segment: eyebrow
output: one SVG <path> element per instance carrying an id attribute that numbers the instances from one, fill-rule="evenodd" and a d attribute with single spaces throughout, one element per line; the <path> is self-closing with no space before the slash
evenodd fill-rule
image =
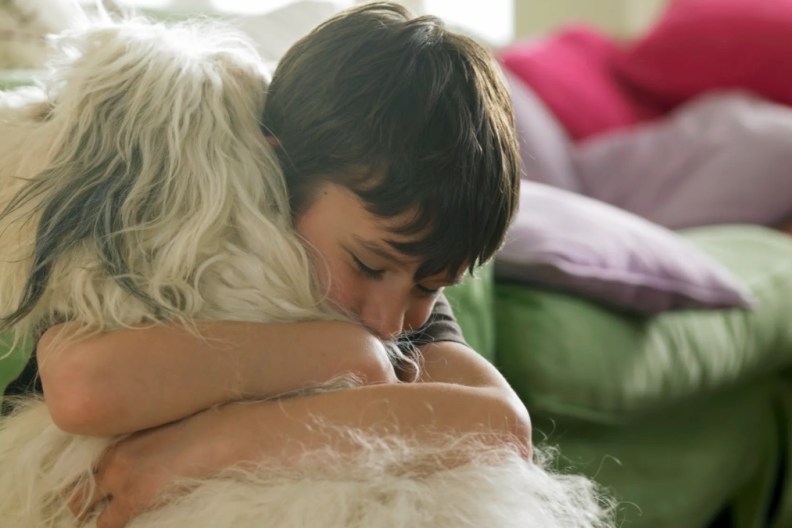
<path id="1" fill-rule="evenodd" d="M 362 247 L 380 257 L 400 265 L 407 265 L 406 258 L 393 251 L 391 251 L 377 243 L 376 242 L 364 239 L 356 235 L 352 235 L 353 240 Z M 463 282 L 464 274 L 460 274 L 452 277 L 449 274 L 443 282 L 443 287 L 449 287 L 458 285 Z"/>

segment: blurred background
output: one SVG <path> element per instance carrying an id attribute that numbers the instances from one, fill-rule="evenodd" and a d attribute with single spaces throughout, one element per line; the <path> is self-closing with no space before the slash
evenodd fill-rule
<path id="1" fill-rule="evenodd" d="M 642 31 L 654 18 L 667 0 L 534 0 L 405 0 L 401 2 L 417 13 L 427 13 L 439 16 L 452 25 L 477 37 L 482 41 L 494 47 L 501 47 L 519 40 L 540 36 L 555 28 L 570 22 L 586 23 L 617 37 L 626 37 Z M 252 19 L 282 10 L 292 12 L 296 9 L 301 10 L 300 17 L 308 29 L 326 17 L 327 13 L 342 9 L 356 3 L 352 0 L 306 1 L 301 0 L 116 0 L 119 5 L 149 9 L 161 9 L 179 11 L 215 11 L 246 15 Z"/>

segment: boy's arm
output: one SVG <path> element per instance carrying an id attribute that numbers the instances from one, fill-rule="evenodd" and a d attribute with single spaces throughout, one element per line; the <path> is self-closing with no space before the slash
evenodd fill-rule
<path id="1" fill-rule="evenodd" d="M 502 396 L 513 402 L 518 408 L 524 408 L 522 402 L 506 380 L 494 366 L 477 353 L 467 344 L 448 300 L 442 294 L 438 299 L 429 320 L 413 337 L 413 341 L 419 344 L 420 353 L 419 357 L 420 371 L 418 382 L 436 382 L 449 383 L 473 387 L 488 387 L 501 392 Z"/>
<path id="2" fill-rule="evenodd" d="M 198 323 L 201 338 L 176 325 L 166 324 L 142 328 L 126 329 L 65 343 L 60 340 L 75 329 L 67 323 L 51 328 L 42 336 L 37 349 L 40 375 L 47 403 L 55 423 L 67 432 L 94 435 L 115 435 L 141 430 L 173 421 L 221 403 L 238 400 L 263 398 L 314 386 L 344 375 L 355 375 L 367 384 L 395 382 L 396 378 L 382 344 L 366 330 L 358 325 L 342 322 L 314 322 L 279 324 L 266 324 L 225 321 Z"/>
<path id="3" fill-rule="evenodd" d="M 355 445 L 343 431 L 344 427 L 369 428 L 417 439 L 433 436 L 435 432 L 456 433 L 481 432 L 494 434 L 493 440 L 514 445 L 527 459 L 531 452 L 531 422 L 526 408 L 497 370 L 467 346 L 454 342 L 442 341 L 422 347 L 421 374 L 418 382 L 369 386 L 277 401 L 226 405 L 153 430 L 143 431 L 115 445 L 104 457 L 97 477 L 100 490 L 113 496 L 99 519 L 105 527 L 120 527 L 139 512 L 152 505 L 162 490 L 178 478 L 205 477 L 237 464 L 267 458 L 287 461 L 300 457 L 304 451 L 329 445 L 342 452 L 355 449 Z M 93 504 L 103 498 L 98 494 L 89 501 Z M 316 427 L 317 420 L 329 427 Z"/>
<path id="4" fill-rule="evenodd" d="M 301 457 L 306 450 L 319 449 L 331 445 L 339 452 L 354 452 L 356 445 L 343 431 L 345 427 L 362 428 L 375 427 L 377 432 L 390 433 L 414 439 L 432 439 L 436 432 L 452 434 L 484 433 L 494 442 L 511 444 L 528 459 L 531 451 L 531 427 L 525 408 L 504 397 L 500 390 L 490 387 L 473 387 L 450 383 L 436 382 L 377 385 L 283 400 L 225 405 L 166 426 L 134 435 L 111 448 L 100 464 L 97 476 L 97 489 L 112 496 L 99 520 L 98 526 L 120 527 L 141 511 L 154 504 L 161 491 L 176 479 L 208 477 L 230 466 L 263 459 L 278 460 L 286 464 Z M 477 378 L 489 385 L 489 374 L 481 373 Z M 104 497 L 97 495 L 88 502 L 95 503 Z"/>

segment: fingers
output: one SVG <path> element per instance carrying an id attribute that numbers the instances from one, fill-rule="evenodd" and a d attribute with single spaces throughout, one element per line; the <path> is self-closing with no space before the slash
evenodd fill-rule
<path id="1" fill-rule="evenodd" d="M 147 493 L 148 489 L 146 486 L 151 483 L 145 483 L 144 488 L 137 488 L 133 486 L 125 490 L 119 495 L 109 495 L 105 500 L 103 506 L 101 503 L 97 505 L 101 510 L 96 520 L 96 528 L 122 528 L 134 518 L 146 511 L 157 506 L 156 501 Z"/>
<path id="2" fill-rule="evenodd" d="M 96 519 L 96 528 L 123 528 L 131 519 L 134 515 L 134 511 L 122 500 L 114 500 L 112 495 L 104 491 L 97 482 L 81 482 L 68 497 L 68 507 L 80 522 L 84 522 L 99 513 Z"/>
<path id="3" fill-rule="evenodd" d="M 131 520 L 134 515 L 132 511 L 124 507 L 122 502 L 111 500 L 100 514 L 96 522 L 96 528 L 123 528 Z"/>
<path id="4" fill-rule="evenodd" d="M 106 465 L 106 461 L 113 451 L 111 446 L 103 455 L 98 466 L 94 468 L 93 478 L 81 480 L 75 483 L 74 487 L 65 495 L 68 500 L 68 507 L 77 519 L 84 522 L 98 509 L 104 508 L 111 501 L 112 496 L 107 485 L 103 482 L 105 471 L 102 470 Z"/>
<path id="5" fill-rule="evenodd" d="M 139 514 L 154 505 L 153 497 L 161 485 L 156 472 L 141 470 L 135 467 L 124 448 L 123 442 L 113 446 L 107 450 L 99 463 L 95 477 L 97 489 L 106 492 L 95 494 L 92 498 L 101 497 L 98 502 L 92 502 L 92 508 L 101 508 L 96 521 L 96 528 L 122 528 Z"/>
<path id="6" fill-rule="evenodd" d="M 66 497 L 70 510 L 82 521 L 96 522 L 96 528 L 122 528 L 140 513 L 157 507 L 163 497 L 162 492 L 173 484 L 176 475 L 189 474 L 190 466 L 180 466 L 178 458 L 174 461 L 174 451 L 177 455 L 182 452 L 173 445 L 179 438 L 180 429 L 171 426 L 137 433 L 122 440 L 108 448 L 101 457 L 95 471 L 94 478 L 81 481 L 74 491 Z M 171 466 L 177 467 L 176 473 Z"/>
<path id="7" fill-rule="evenodd" d="M 67 496 L 68 500 L 68 507 L 78 520 L 85 521 L 102 503 L 110 500 L 110 496 L 102 490 L 96 482 L 90 482 L 80 481 Z"/>

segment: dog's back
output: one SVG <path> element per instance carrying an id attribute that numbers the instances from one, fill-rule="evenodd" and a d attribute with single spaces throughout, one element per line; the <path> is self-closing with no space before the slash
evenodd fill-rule
<path id="1" fill-rule="evenodd" d="M 6 166 L 0 171 L 0 206 L 5 211 L 0 220 L 0 244 L 4 249 L 0 272 L 0 307 L 6 323 L 28 331 L 32 323 L 48 318 L 71 318 L 99 331 L 160 319 L 228 318 L 261 321 L 286 321 L 327 317 L 318 300 L 306 253 L 291 231 L 285 187 L 274 155 L 262 139 L 258 124 L 268 77 L 253 47 L 235 32 L 194 25 L 170 27 L 140 22 L 102 24 L 61 38 L 59 44 L 64 59 L 55 65 L 46 90 L 6 93 L 0 100 L 0 136 L 12 139 L 0 148 Z"/>

